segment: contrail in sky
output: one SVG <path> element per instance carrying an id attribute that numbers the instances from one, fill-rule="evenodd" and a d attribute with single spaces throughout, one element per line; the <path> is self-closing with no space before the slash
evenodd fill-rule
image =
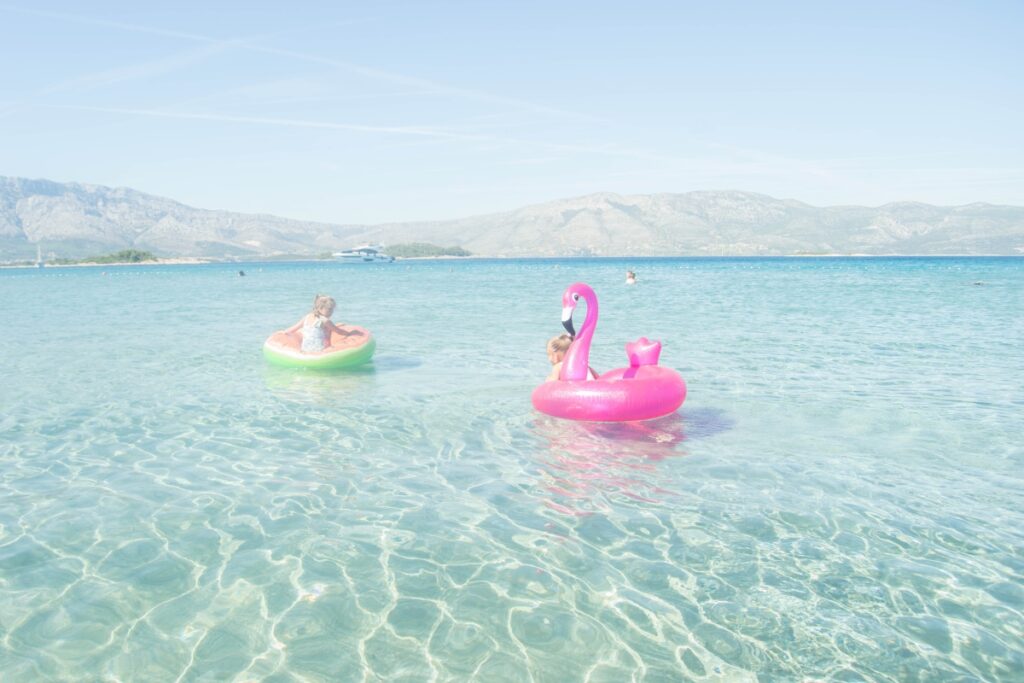
<path id="1" fill-rule="evenodd" d="M 604 120 L 593 116 L 510 97 L 496 95 L 483 91 L 452 86 L 421 78 L 408 76 L 344 61 L 291 50 L 263 46 L 244 40 L 220 39 L 204 35 L 158 28 L 58 12 L 0 5 L 0 10 L 16 13 L 50 18 L 65 21 L 113 28 L 125 31 L 210 43 L 230 45 L 251 51 L 331 66 L 369 78 L 462 98 L 517 107 L 535 112 L 583 120 L 599 121 Z"/>

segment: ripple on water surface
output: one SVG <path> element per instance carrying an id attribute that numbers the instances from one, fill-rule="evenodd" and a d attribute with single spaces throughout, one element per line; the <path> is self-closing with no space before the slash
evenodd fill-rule
<path id="1" fill-rule="evenodd" d="M 5 681 L 68 680 L 633 680 L 1014 680 L 1024 668 L 1024 500 L 1021 495 L 1024 265 L 1020 260 L 810 260 L 516 261 L 359 268 L 290 264 L 247 267 L 244 280 L 226 266 L 0 274 L 0 355 L 9 360 L 0 393 L 0 676 Z M 623 364 L 622 343 L 641 334 L 665 340 L 663 362 L 682 370 L 691 394 L 680 414 L 645 424 L 587 425 L 549 419 L 530 410 L 529 392 L 546 371 L 543 341 L 559 331 L 559 292 L 573 279 L 594 284 L 603 305 L 592 361 L 601 369 Z M 293 321 L 316 290 L 336 294 L 340 319 L 369 325 L 381 344 L 376 363 L 353 374 L 314 374 L 264 367 L 258 351 L 265 334 Z M 40 299 L 67 301 L 68 321 L 27 357 L 15 331 L 31 325 Z M 621 288 L 621 271 L 632 264 L 643 276 L 637 288 Z"/>

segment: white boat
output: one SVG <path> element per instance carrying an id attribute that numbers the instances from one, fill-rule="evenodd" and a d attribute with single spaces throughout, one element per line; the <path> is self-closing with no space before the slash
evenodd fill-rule
<path id="1" fill-rule="evenodd" d="M 333 254 L 334 258 L 345 263 L 389 263 L 395 261 L 394 257 L 384 254 L 382 245 L 366 245 L 339 252 Z"/>

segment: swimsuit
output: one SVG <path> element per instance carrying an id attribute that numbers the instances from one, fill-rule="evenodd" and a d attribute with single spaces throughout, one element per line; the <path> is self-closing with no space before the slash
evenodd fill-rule
<path id="1" fill-rule="evenodd" d="M 305 321 L 301 329 L 302 343 L 300 349 L 304 352 L 319 352 L 324 350 L 328 346 L 329 332 L 323 324 L 323 320 L 317 317 L 312 324 L 307 321 Z"/>

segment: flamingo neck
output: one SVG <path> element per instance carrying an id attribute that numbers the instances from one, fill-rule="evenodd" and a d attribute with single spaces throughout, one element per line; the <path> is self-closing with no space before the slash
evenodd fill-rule
<path id="1" fill-rule="evenodd" d="M 598 305 L 596 296 L 584 291 L 583 296 L 587 304 L 587 313 L 580 331 L 566 353 L 560 374 L 560 380 L 586 380 L 589 372 L 589 355 L 592 338 L 596 329 L 598 314 Z"/>

